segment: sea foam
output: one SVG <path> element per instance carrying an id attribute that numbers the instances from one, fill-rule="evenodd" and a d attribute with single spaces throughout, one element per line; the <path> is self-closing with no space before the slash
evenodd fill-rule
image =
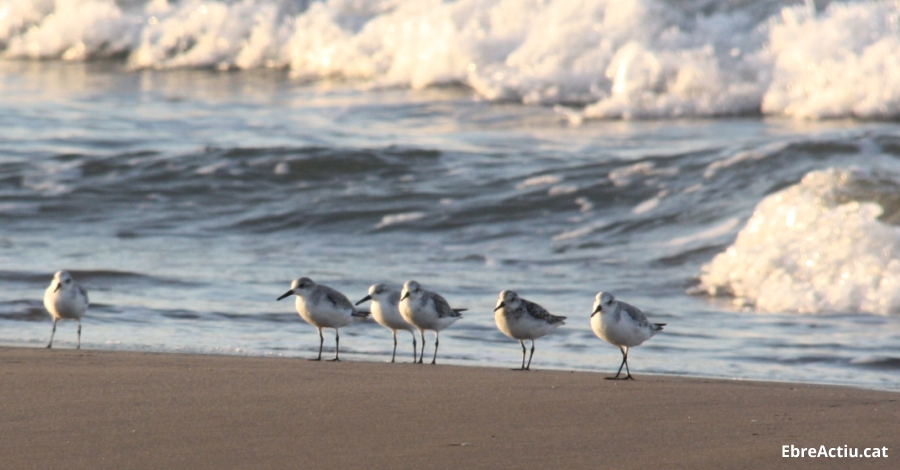
<path id="1" fill-rule="evenodd" d="M 545 105 L 565 105 L 566 120 L 575 125 L 589 119 L 767 114 L 809 119 L 849 117 L 884 119 L 900 116 L 900 1 L 817 2 L 790 4 L 777 0 L 742 2 L 635 0 L 558 0 L 536 1 L 492 0 L 234 0 L 135 1 L 93 0 L 9 0 L 0 9 L 0 53 L 4 58 L 82 60 L 122 56 L 133 69 L 205 68 L 222 69 L 284 68 L 303 80 L 342 79 L 360 81 L 371 87 L 423 87 L 452 84 L 468 86 L 483 99 Z"/>
<path id="2" fill-rule="evenodd" d="M 897 314 L 900 310 L 900 228 L 881 220 L 887 215 L 892 219 L 899 208 L 897 198 L 900 176 L 884 172 L 874 173 L 853 169 L 831 169 L 809 172 L 799 183 L 763 198 L 731 247 L 703 267 L 696 293 L 733 296 L 737 305 L 750 306 L 761 312 Z M 893 212 L 885 215 L 885 206 Z"/>

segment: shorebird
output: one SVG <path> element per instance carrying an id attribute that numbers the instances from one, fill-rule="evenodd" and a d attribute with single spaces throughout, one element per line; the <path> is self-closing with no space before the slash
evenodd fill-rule
<path id="1" fill-rule="evenodd" d="M 623 365 L 626 369 L 627 375 L 623 380 L 634 380 L 630 373 L 627 363 L 627 357 L 629 348 L 639 345 L 661 331 L 665 323 L 650 323 L 640 309 L 622 301 L 617 301 L 612 294 L 605 292 L 599 292 L 595 298 L 590 321 L 592 329 L 599 338 L 619 348 L 623 356 L 623 360 L 615 377 L 606 377 L 610 380 L 618 380 Z"/>
<path id="2" fill-rule="evenodd" d="M 306 276 L 292 281 L 291 289 L 276 299 L 281 300 L 291 295 L 296 295 L 295 306 L 298 314 L 308 323 L 316 327 L 319 333 L 320 341 L 319 354 L 315 361 L 321 360 L 324 339 L 322 330 L 329 327 L 336 331 L 336 342 L 335 357 L 330 361 L 339 361 L 339 328 L 349 325 L 353 321 L 353 317 L 365 317 L 369 313 L 356 310 L 353 305 L 345 295 L 336 290 L 324 285 L 318 285 Z"/>
<path id="3" fill-rule="evenodd" d="M 81 327 L 81 320 L 89 305 L 87 292 L 73 278 L 69 272 L 63 270 L 55 273 L 52 281 L 45 291 L 43 301 L 45 307 L 53 319 L 53 327 L 50 340 L 46 347 L 51 348 L 58 321 L 62 319 L 73 319 L 78 321 L 78 340 L 76 349 L 80 349 Z"/>
<path id="4" fill-rule="evenodd" d="M 415 333 L 415 327 L 406 321 L 401 315 L 399 310 L 400 292 L 391 288 L 384 284 L 374 284 L 368 289 L 368 294 L 354 305 L 358 305 L 366 301 L 372 300 L 370 311 L 373 318 L 377 323 L 392 331 L 394 344 L 391 362 L 394 363 L 396 354 L 397 344 L 397 330 L 405 330 L 410 332 L 412 336 L 414 356 L 414 364 L 417 359 L 417 349 Z"/>
<path id="5" fill-rule="evenodd" d="M 417 363 L 423 363 L 425 344 L 424 330 L 431 330 L 435 332 L 435 347 L 433 359 L 431 364 L 436 364 L 436 358 L 439 342 L 439 332 L 461 318 L 461 313 L 467 309 L 453 309 L 445 299 L 436 293 L 422 289 L 421 285 L 415 281 L 411 280 L 405 283 L 401 292 L 399 310 L 403 318 L 419 330 L 422 342 L 422 348 Z"/>
<path id="6" fill-rule="evenodd" d="M 519 297 L 514 291 L 504 290 L 499 295 L 494 313 L 495 322 L 502 333 L 511 338 L 519 340 L 523 353 L 521 369 L 512 370 L 530 370 L 530 365 L 535 349 L 534 340 L 550 333 L 563 324 L 566 317 L 552 315 L 540 305 Z M 531 340 L 531 354 L 528 359 L 527 367 L 525 362 L 526 348 L 525 339 Z"/>

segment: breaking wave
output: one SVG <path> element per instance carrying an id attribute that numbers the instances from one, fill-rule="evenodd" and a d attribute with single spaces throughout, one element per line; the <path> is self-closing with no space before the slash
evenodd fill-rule
<path id="1" fill-rule="evenodd" d="M 123 58 L 130 69 L 207 68 L 224 70 L 266 68 L 288 69 L 293 76 L 308 81 L 338 79 L 357 81 L 368 87 L 423 87 L 451 84 L 468 86 L 484 99 L 556 106 L 573 124 L 588 119 L 603 119 L 762 114 L 809 119 L 841 118 L 892 119 L 900 116 L 900 1 L 883 1 L 786 3 L 782 1 L 633 0 L 626 2 L 607 0 L 508 1 L 498 0 L 331 0 L 327 1 L 287 0 L 150 0 L 11 0 L 0 8 L 0 55 L 7 59 L 55 59 L 81 61 L 102 58 Z"/>
<path id="2" fill-rule="evenodd" d="M 754 307 L 758 311 L 767 312 L 896 314 L 900 311 L 900 227 L 896 226 L 900 212 L 900 176 L 891 173 L 832 168 L 808 173 L 799 183 L 767 197 L 757 205 L 755 211 L 732 245 L 703 267 L 698 293 L 733 296 L 735 304 Z"/>

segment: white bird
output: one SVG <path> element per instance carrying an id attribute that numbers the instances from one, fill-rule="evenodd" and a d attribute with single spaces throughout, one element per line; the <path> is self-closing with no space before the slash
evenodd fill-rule
<path id="1" fill-rule="evenodd" d="M 467 309 L 453 309 L 445 299 L 436 293 L 422 289 L 421 285 L 412 280 L 405 283 L 401 292 L 399 310 L 403 318 L 419 330 L 422 342 L 422 349 L 417 363 L 423 363 L 423 358 L 425 345 L 424 330 L 431 330 L 435 332 L 435 347 L 433 359 L 431 364 L 435 364 L 439 341 L 439 332 L 463 317 L 459 313 Z"/>
<path id="2" fill-rule="evenodd" d="M 617 301 L 612 294 L 605 292 L 599 292 L 595 298 L 590 321 L 592 329 L 599 338 L 619 348 L 623 356 L 623 360 L 615 377 L 606 377 L 611 380 L 618 380 L 622 367 L 626 368 L 627 376 L 622 380 L 633 379 L 628 368 L 627 361 L 628 349 L 641 344 L 662 330 L 664 323 L 650 323 L 640 309 L 622 301 Z"/>
<path id="3" fill-rule="evenodd" d="M 523 350 L 522 368 L 513 370 L 530 370 L 530 365 L 535 349 L 534 340 L 550 333 L 563 324 L 566 317 L 553 315 L 539 305 L 520 297 L 514 292 L 510 290 L 504 290 L 499 295 L 494 313 L 495 321 L 500 331 L 508 337 L 519 340 Z M 531 339 L 531 354 L 528 359 L 527 367 L 525 362 L 526 348 L 524 340 Z"/>
<path id="4" fill-rule="evenodd" d="M 47 348 L 51 348 L 58 321 L 62 319 L 73 319 L 78 321 L 78 340 L 76 349 L 80 349 L 81 327 L 81 320 L 89 305 L 87 292 L 73 278 L 69 272 L 63 270 L 55 273 L 52 281 L 45 291 L 43 301 L 45 307 L 53 318 L 53 328 Z"/>
<path id="5" fill-rule="evenodd" d="M 373 319 L 379 324 L 391 330 L 393 334 L 394 345 L 391 362 L 395 362 L 395 358 L 397 345 L 397 330 L 404 330 L 409 331 L 412 335 L 414 355 L 414 364 L 417 359 L 417 349 L 415 333 L 415 327 L 406 321 L 401 315 L 399 310 L 400 292 L 391 288 L 384 284 L 374 284 L 368 289 L 368 294 L 354 305 L 358 305 L 366 301 L 372 300 L 370 309 Z"/>
<path id="6" fill-rule="evenodd" d="M 322 330 L 329 327 L 336 331 L 336 344 L 335 355 L 332 361 L 339 361 L 339 328 L 349 325 L 353 321 L 353 317 L 365 317 L 369 313 L 356 310 L 353 305 L 345 295 L 336 290 L 324 285 L 318 285 L 306 276 L 292 281 L 291 289 L 276 299 L 280 300 L 292 295 L 296 295 L 295 306 L 297 311 L 304 320 L 317 328 L 320 338 L 320 345 L 318 357 L 312 360 L 321 360 L 324 339 Z"/>

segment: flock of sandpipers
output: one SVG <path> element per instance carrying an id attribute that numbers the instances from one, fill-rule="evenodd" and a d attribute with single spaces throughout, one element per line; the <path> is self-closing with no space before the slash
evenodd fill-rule
<path id="1" fill-rule="evenodd" d="M 412 334 L 414 362 L 422 364 L 424 355 L 426 330 L 435 331 L 434 354 L 431 363 L 436 363 L 440 332 L 458 320 L 466 309 L 452 308 L 444 297 L 434 292 L 426 290 L 416 281 L 407 281 L 400 292 L 383 284 L 371 285 L 366 296 L 354 305 L 344 294 L 330 287 L 316 283 L 305 276 L 292 281 L 291 288 L 276 300 L 295 295 L 295 308 L 303 320 L 317 328 L 320 339 L 319 355 L 315 360 L 321 360 L 324 341 L 323 329 L 334 329 L 336 344 L 333 361 L 339 361 L 339 329 L 350 324 L 354 317 L 372 316 L 376 322 L 393 332 L 394 346 L 391 362 L 395 362 L 397 343 L 397 331 L 406 330 Z M 623 359 L 616 376 L 607 379 L 619 380 L 623 366 L 626 371 L 625 379 L 633 379 L 628 368 L 627 359 L 629 348 L 639 345 L 660 331 L 665 324 L 649 322 L 640 309 L 615 299 L 611 293 L 599 292 L 595 297 L 590 318 L 591 327 L 598 337 L 620 349 Z M 509 337 L 518 340 L 522 347 L 522 366 L 519 370 L 529 370 L 534 351 L 534 340 L 550 333 L 563 324 L 566 317 L 553 315 L 539 305 L 520 297 L 510 289 L 500 293 L 494 312 L 495 321 L 500 331 Z M 58 271 L 44 293 L 44 305 L 53 318 L 53 330 L 47 348 L 51 347 L 59 319 L 73 319 L 78 321 L 78 348 L 80 348 L 81 319 L 88 307 L 88 294 L 67 271 Z M 370 312 L 359 310 L 354 306 L 371 300 Z M 421 352 L 417 350 L 415 330 L 419 331 L 422 343 Z M 526 364 L 526 340 L 531 340 L 531 353 Z"/>

